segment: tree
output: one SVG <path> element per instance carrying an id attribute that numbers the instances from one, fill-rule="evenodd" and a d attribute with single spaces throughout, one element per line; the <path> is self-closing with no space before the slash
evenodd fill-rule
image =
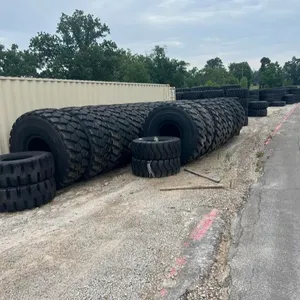
<path id="1" fill-rule="evenodd" d="M 248 80 L 246 76 L 243 76 L 240 81 L 240 84 L 242 88 L 248 88 Z"/>
<path id="2" fill-rule="evenodd" d="M 0 75 L 4 76 L 23 77 L 33 77 L 37 75 L 37 70 L 36 72 L 37 64 L 37 58 L 33 55 L 27 50 L 21 51 L 17 44 L 13 44 L 10 49 L 5 49 L 4 45 L 0 45 Z"/>
<path id="3" fill-rule="evenodd" d="M 286 82 L 290 82 L 290 84 L 295 85 L 299 85 L 300 83 L 300 59 L 295 57 L 292 57 L 292 60 L 285 63 L 283 69 L 284 75 Z"/>
<path id="4" fill-rule="evenodd" d="M 233 63 L 229 64 L 229 72 L 236 78 L 237 78 L 240 82 L 243 77 L 246 77 L 248 83 L 248 87 L 249 87 L 252 81 L 253 72 L 252 72 L 251 68 L 248 63 L 249 62 L 242 62 L 240 63 Z"/>
<path id="5" fill-rule="evenodd" d="M 207 61 L 205 67 L 203 68 L 224 68 L 224 66 L 222 60 L 218 57 L 211 59 Z"/>
<path id="6" fill-rule="evenodd" d="M 261 72 L 261 77 L 260 84 L 262 88 L 266 88 L 279 87 L 283 85 L 283 82 L 284 78 L 282 69 L 277 61 L 274 63 L 270 62 L 265 66 Z"/>
<path id="7" fill-rule="evenodd" d="M 38 57 L 38 63 L 40 75 L 44 77 L 89 80 L 113 80 L 114 75 L 118 73 L 115 69 L 119 67 L 118 63 L 118 50 L 115 43 L 104 38 L 111 32 L 106 24 L 101 24 L 100 19 L 88 14 L 86 16 L 82 10 L 76 10 L 71 17 L 63 13 L 57 26 L 56 34 L 52 35 L 48 33 L 41 32 L 30 41 L 30 51 Z"/>

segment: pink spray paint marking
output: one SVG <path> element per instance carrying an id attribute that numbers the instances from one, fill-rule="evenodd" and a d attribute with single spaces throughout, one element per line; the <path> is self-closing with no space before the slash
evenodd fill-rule
<path id="1" fill-rule="evenodd" d="M 167 293 L 168 293 L 166 289 L 165 288 L 160 291 L 160 296 L 163 297 L 167 295 Z"/>
<path id="2" fill-rule="evenodd" d="M 205 236 L 207 232 L 211 227 L 218 213 L 217 210 L 213 209 L 210 213 L 206 214 L 204 217 L 193 230 L 190 235 L 189 238 L 195 241 L 195 240 L 199 241 L 200 240 Z M 173 267 L 170 272 L 166 275 L 166 278 L 170 278 L 176 276 L 180 273 L 181 269 L 180 267 L 183 267 L 187 262 L 187 258 L 185 257 L 178 257 L 177 259 L 176 257 L 176 262 L 177 268 Z M 159 293 L 161 297 L 165 297 L 168 293 L 167 289 L 163 288 Z M 190 243 L 186 241 L 183 245 L 185 247 L 189 247 Z"/>
<path id="3" fill-rule="evenodd" d="M 265 142 L 264 144 L 267 145 L 269 144 L 272 138 L 280 129 L 285 121 L 290 118 L 290 117 L 294 112 L 296 109 L 300 104 L 299 102 L 283 119 L 280 123 L 276 126 L 271 135 L 271 137 L 268 137 Z"/>
<path id="4" fill-rule="evenodd" d="M 177 275 L 177 271 L 175 267 L 173 267 L 169 273 L 167 277 L 168 278 L 170 278 L 176 275 Z"/>
<path id="5" fill-rule="evenodd" d="M 178 266 L 182 266 L 186 264 L 187 260 L 186 257 L 180 257 L 176 259 L 176 263 Z"/>
<path id="6" fill-rule="evenodd" d="M 212 210 L 209 214 L 205 215 L 203 220 L 201 220 L 191 233 L 190 237 L 192 240 L 196 240 L 198 241 L 202 239 L 211 227 L 217 215 L 217 211 L 216 210 Z"/>

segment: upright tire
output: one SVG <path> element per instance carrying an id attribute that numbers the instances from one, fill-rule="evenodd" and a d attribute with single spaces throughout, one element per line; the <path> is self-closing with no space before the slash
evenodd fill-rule
<path id="1" fill-rule="evenodd" d="M 82 177 L 85 172 L 89 162 L 90 150 L 87 136 L 84 129 L 79 121 L 73 116 L 60 110 L 54 109 L 46 109 L 42 110 L 37 110 L 26 113 L 17 119 L 12 128 L 10 135 L 10 152 L 38 151 L 46 151 L 52 153 L 55 163 L 55 177 L 58 187 L 62 187 L 70 184 Z"/>
<path id="2" fill-rule="evenodd" d="M 151 111 L 146 119 L 143 132 L 145 136 L 173 136 L 181 138 L 181 163 L 184 164 L 202 155 L 206 151 L 205 147 L 207 138 L 207 132 L 206 127 L 202 119 L 196 109 L 189 105 L 182 102 L 173 103 L 162 104 Z"/>

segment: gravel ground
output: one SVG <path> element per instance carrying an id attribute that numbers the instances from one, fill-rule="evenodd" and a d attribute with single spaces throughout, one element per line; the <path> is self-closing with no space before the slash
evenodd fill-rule
<path id="1" fill-rule="evenodd" d="M 84 183 L 78 184 L 60 192 L 52 203 L 41 208 L 30 211 L 0 215 L 0 299 L 33 299 L 150 299 L 159 298 L 180 299 L 227 299 L 227 287 L 230 283 L 227 261 L 231 220 L 243 206 L 249 187 L 259 176 L 261 168 L 260 156 L 263 149 L 263 142 L 270 134 L 276 125 L 292 107 L 288 106 L 283 108 L 270 108 L 268 118 L 250 118 L 249 126 L 242 129 L 241 134 L 213 153 L 188 165 L 187 168 L 221 178 L 221 182 L 226 188 L 222 190 L 196 190 L 163 192 L 158 190 L 162 187 L 202 184 L 210 184 L 207 180 L 199 178 L 182 170 L 177 176 L 161 179 L 143 179 L 132 176 L 129 167 L 115 171 Z M 214 223 L 203 238 L 187 243 L 198 223 L 213 211 L 217 212 Z M 173 265 L 185 261 L 175 271 Z"/>

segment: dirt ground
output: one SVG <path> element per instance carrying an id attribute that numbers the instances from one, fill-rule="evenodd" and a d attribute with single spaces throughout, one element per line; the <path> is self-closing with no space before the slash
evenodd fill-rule
<path id="1" fill-rule="evenodd" d="M 87 182 L 81 183 L 61 191 L 52 203 L 36 210 L 0 215 L 0 299 L 6 300 L 80 299 L 153 299 L 157 298 L 182 299 L 227 299 L 227 291 L 230 284 L 230 273 L 227 267 L 227 258 L 230 235 L 231 220 L 243 206 L 250 186 L 258 177 L 261 171 L 264 142 L 275 127 L 294 106 L 287 106 L 282 108 L 269 108 L 269 115 L 265 118 L 250 118 L 248 127 L 244 127 L 239 136 L 233 139 L 218 150 L 184 167 L 219 178 L 226 189 L 171 191 L 159 191 L 163 187 L 187 185 L 214 184 L 182 170 L 177 176 L 161 179 L 145 179 L 134 177 L 131 173 L 129 167 L 106 174 Z M 202 220 L 216 211 L 215 224 L 207 231 L 207 236 L 189 243 L 189 249 L 185 248 L 188 240 Z"/>

